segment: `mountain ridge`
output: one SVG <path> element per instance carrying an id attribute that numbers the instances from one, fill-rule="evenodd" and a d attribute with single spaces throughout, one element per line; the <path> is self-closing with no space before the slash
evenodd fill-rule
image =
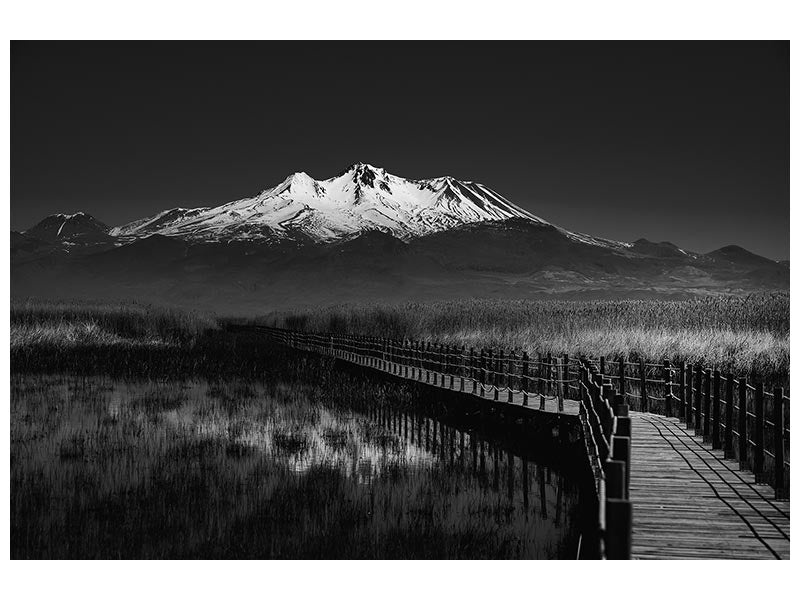
<path id="1" fill-rule="evenodd" d="M 317 242 L 327 242 L 352 236 L 368 230 L 385 231 L 401 239 L 408 239 L 474 222 L 501 220 L 518 217 L 545 224 L 549 223 L 514 204 L 487 186 L 469 181 L 460 181 L 448 176 L 416 180 L 403 178 L 366 163 L 356 163 L 338 175 L 325 180 L 315 180 L 302 171 L 291 174 L 280 183 L 253 196 L 216 206 L 189 209 L 173 208 L 111 229 L 110 234 L 121 239 L 155 233 L 198 241 L 219 240 L 251 240 L 270 241 L 293 238 Z"/>
<path id="2" fill-rule="evenodd" d="M 736 294 L 789 288 L 789 264 L 761 257 L 737 246 L 727 246 L 705 254 L 682 249 L 667 241 L 655 242 L 640 238 L 633 242 L 616 241 L 570 231 L 531 214 L 482 184 L 445 177 L 408 181 L 365 163 L 357 163 L 336 176 L 320 182 L 299 171 L 257 195 L 214 207 L 174 208 L 111 229 L 85 213 L 51 215 L 27 231 L 11 233 L 12 297 L 38 296 L 147 299 L 224 311 L 251 311 L 266 306 L 407 299 L 504 298 L 684 297 L 701 294 Z"/>

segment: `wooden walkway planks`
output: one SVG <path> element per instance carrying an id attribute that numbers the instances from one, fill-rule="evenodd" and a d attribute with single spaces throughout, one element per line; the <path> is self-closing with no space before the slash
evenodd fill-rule
<path id="1" fill-rule="evenodd" d="M 766 485 L 756 484 L 753 473 L 738 470 L 738 462 L 724 459 L 722 450 L 712 450 L 676 419 L 647 413 L 632 412 L 632 443 L 630 497 L 633 504 L 633 558 L 646 559 L 656 558 L 715 559 L 789 559 L 789 501 L 773 500 L 774 490 Z"/>

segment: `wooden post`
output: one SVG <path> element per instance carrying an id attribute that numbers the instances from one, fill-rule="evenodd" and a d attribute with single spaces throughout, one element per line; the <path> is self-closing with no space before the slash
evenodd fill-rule
<path id="1" fill-rule="evenodd" d="M 547 380 L 546 392 L 548 396 L 552 396 L 552 378 L 553 380 L 552 367 L 553 363 L 552 354 L 548 351 L 546 359 L 546 382 Z"/>
<path id="2" fill-rule="evenodd" d="M 508 380 L 508 402 L 513 404 L 513 391 L 515 388 L 515 367 L 516 355 L 514 351 L 512 350 L 509 357 L 508 372 L 509 373 Z"/>
<path id="3" fill-rule="evenodd" d="M 437 384 L 439 368 L 438 362 L 439 360 L 437 357 L 439 353 L 439 344 L 434 343 L 433 348 L 431 359 L 432 382 L 435 387 Z"/>
<path id="4" fill-rule="evenodd" d="M 670 361 L 665 360 L 663 364 L 663 374 L 665 390 L 665 412 L 667 417 L 672 417 L 672 373 Z"/>
<path id="5" fill-rule="evenodd" d="M 606 517 L 605 550 L 606 558 L 612 560 L 627 560 L 631 559 L 632 535 L 632 503 L 628 500 L 624 500 L 608 498 L 606 502 Z"/>
<path id="6" fill-rule="evenodd" d="M 774 486 L 776 499 L 782 499 L 786 497 L 785 488 L 785 470 L 784 429 L 785 425 L 784 418 L 784 405 L 783 388 L 775 388 L 774 393 L 773 412 L 772 419 L 774 426 L 773 438 L 774 442 L 775 477 Z"/>
<path id="7" fill-rule="evenodd" d="M 484 388 L 486 375 L 485 368 L 486 362 L 486 358 L 485 349 L 481 349 L 480 352 L 479 364 L 480 366 L 478 376 L 481 385 L 480 392 L 480 397 L 484 397 Z"/>
<path id="8" fill-rule="evenodd" d="M 609 459 L 605 461 L 603 470 L 606 478 L 606 497 L 616 499 L 625 499 L 625 463 L 621 460 Z"/>
<path id="9" fill-rule="evenodd" d="M 712 448 L 717 449 L 721 448 L 720 429 L 721 405 L 721 375 L 719 370 L 715 370 L 713 374 L 713 384 L 712 433 Z"/>
<path id="10" fill-rule="evenodd" d="M 430 383 L 431 365 L 430 361 L 431 355 L 431 343 L 427 342 L 425 350 L 425 361 L 426 379 L 426 383 Z"/>
<path id="11" fill-rule="evenodd" d="M 691 428 L 693 423 L 693 366 L 690 364 L 686 366 L 685 372 L 686 376 L 684 409 L 685 411 L 685 421 L 687 430 Z"/>
<path id="12" fill-rule="evenodd" d="M 529 357 L 527 352 L 523 352 L 522 359 L 522 399 L 523 406 L 528 406 L 528 398 L 529 382 L 528 378 L 529 372 Z"/>
<path id="13" fill-rule="evenodd" d="M 726 404 L 725 421 L 725 431 L 723 449 L 724 447 L 724 458 L 731 458 L 733 455 L 733 414 L 734 408 L 733 404 L 735 381 L 733 375 L 729 374 L 726 377 L 726 389 L 725 400 Z"/>
<path id="14" fill-rule="evenodd" d="M 569 372 L 569 354 L 564 352 L 563 357 L 563 366 L 561 379 L 562 381 L 561 385 L 562 387 L 562 398 L 569 398 L 569 379 L 570 381 Z"/>
<path id="15" fill-rule="evenodd" d="M 641 403 L 640 410 L 643 412 L 648 412 L 649 405 L 647 392 L 646 381 L 646 366 L 644 358 L 640 358 L 640 399 Z"/>
<path id="16" fill-rule="evenodd" d="M 738 435 L 739 463 L 740 469 L 744 470 L 747 468 L 748 458 L 747 403 L 747 382 L 746 377 L 741 377 L 738 382 L 738 422 L 737 431 Z"/>
<path id="17" fill-rule="evenodd" d="M 504 351 L 500 348 L 495 365 L 495 372 L 497 373 L 495 383 L 494 396 L 494 400 L 497 401 L 499 400 L 499 387 L 504 385 L 505 378 L 504 371 L 505 373 L 504 362 Z"/>
<path id="18" fill-rule="evenodd" d="M 606 357 L 604 356 L 600 356 L 599 363 L 599 372 L 601 375 L 605 375 L 606 369 Z"/>
<path id="19" fill-rule="evenodd" d="M 624 357 L 621 357 L 618 362 L 619 376 L 619 394 L 625 397 L 625 362 Z"/>
<path id="20" fill-rule="evenodd" d="M 494 385 L 496 376 L 494 373 L 495 369 L 494 359 L 493 354 L 493 350 L 491 347 L 487 352 L 487 367 L 488 385 Z"/>
<path id="21" fill-rule="evenodd" d="M 704 372 L 701 365 L 697 364 L 695 371 L 695 388 L 694 393 L 695 415 L 695 422 L 694 426 L 695 432 L 695 436 L 699 435 L 702 431 L 702 397 L 703 374 Z"/>
<path id="22" fill-rule="evenodd" d="M 450 378 L 449 387 L 451 390 L 454 389 L 454 381 L 457 368 L 454 353 L 455 346 L 447 346 L 450 352 L 449 359 L 449 374 Z"/>
<path id="23" fill-rule="evenodd" d="M 711 423 L 711 385 L 712 373 L 711 369 L 706 369 L 704 376 L 704 393 L 703 411 L 704 415 L 703 424 L 703 437 L 704 441 L 710 441 Z"/>
<path id="24" fill-rule="evenodd" d="M 615 460 L 623 461 L 626 467 L 625 472 L 625 480 L 624 497 L 625 499 L 629 498 L 630 480 L 631 441 L 631 437 L 615 436 L 612 437 L 611 457 Z"/>
<path id="25" fill-rule="evenodd" d="M 756 483 L 763 483 L 764 457 L 764 389 L 763 382 L 758 382 L 755 387 L 755 404 L 754 408 L 755 416 L 754 447 L 753 470 L 755 475 Z"/>
<path id="26" fill-rule="evenodd" d="M 685 379 L 686 375 L 686 365 L 685 361 L 680 361 L 679 366 L 679 396 L 680 402 L 679 419 L 685 419 L 686 388 L 686 383 Z"/>
<path id="27" fill-rule="evenodd" d="M 541 352 L 537 352 L 537 370 L 536 368 L 537 376 L 537 386 L 538 394 L 541 396 L 543 392 L 542 373 L 542 368 L 543 356 Z"/>
<path id="28" fill-rule="evenodd" d="M 476 380 L 475 373 L 475 352 L 474 347 L 470 347 L 469 356 L 469 379 Z"/>

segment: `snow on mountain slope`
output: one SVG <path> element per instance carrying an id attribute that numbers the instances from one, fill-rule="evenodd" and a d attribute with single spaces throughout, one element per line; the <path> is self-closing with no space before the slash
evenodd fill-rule
<path id="1" fill-rule="evenodd" d="M 156 233 L 199 241 L 216 241 L 300 238 L 321 242 L 332 241 L 370 230 L 381 230 L 403 240 L 453 228 L 468 223 L 523 218 L 544 225 L 550 224 L 510 202 L 483 184 L 459 181 L 449 177 L 419 180 L 408 180 L 388 173 L 383 169 L 359 162 L 333 178 L 318 181 L 301 172 L 290 176 L 280 184 L 253 197 L 239 200 L 216 207 L 189 209 L 177 208 L 112 229 L 111 235 L 126 237 L 139 237 Z"/>

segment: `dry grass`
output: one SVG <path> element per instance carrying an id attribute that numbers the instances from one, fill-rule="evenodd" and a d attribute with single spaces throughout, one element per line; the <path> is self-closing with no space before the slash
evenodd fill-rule
<path id="1" fill-rule="evenodd" d="M 11 348 L 33 344 L 73 347 L 87 344 L 108 345 L 130 344 L 137 345 L 185 345 L 193 343 L 205 332 L 219 328 L 215 318 L 205 313 L 183 311 L 132 302 L 124 303 L 104 303 L 27 300 L 11 303 Z"/>
<path id="2" fill-rule="evenodd" d="M 423 304 L 412 303 L 397 305 L 345 305 L 300 312 L 271 314 L 258 321 L 270 324 L 313 331 L 329 331 L 381 337 L 406 338 L 471 347 L 501 347 L 534 352 L 569 353 L 573 355 L 643 358 L 649 361 L 684 360 L 716 366 L 726 371 L 788 382 L 789 358 L 789 294 L 765 294 L 742 297 L 711 297 L 679 301 L 511 301 L 477 300 Z"/>
<path id="3" fill-rule="evenodd" d="M 46 373 L 103 374 L 124 377 L 166 377 L 179 379 L 200 375 L 215 377 L 244 376 L 259 376 L 273 367 L 263 356 L 269 351 L 261 335 L 230 334 L 213 316 L 204 313 L 183 311 L 137 303 L 103 303 L 28 301 L 12 303 L 10 339 L 11 370 L 17 373 Z"/>
<path id="4" fill-rule="evenodd" d="M 503 486 L 492 486 L 493 460 L 486 460 L 489 472 L 478 476 L 467 467 L 452 466 L 418 444 L 413 444 L 362 413 L 343 406 L 375 401 L 375 388 L 338 375 L 324 387 L 303 383 L 324 369 L 318 360 L 315 371 L 300 363 L 302 380 L 267 383 L 243 381 L 179 383 L 15 374 L 11 383 L 11 557 L 18 558 L 537 558 L 572 557 L 577 549 L 577 487 L 543 466 L 531 471 L 531 507 L 522 506 L 521 472 L 516 474 L 514 497 L 510 500 Z M 504 483 L 508 472 L 504 456 L 497 475 Z M 405 397 L 391 397 L 386 405 L 401 406 Z"/>

